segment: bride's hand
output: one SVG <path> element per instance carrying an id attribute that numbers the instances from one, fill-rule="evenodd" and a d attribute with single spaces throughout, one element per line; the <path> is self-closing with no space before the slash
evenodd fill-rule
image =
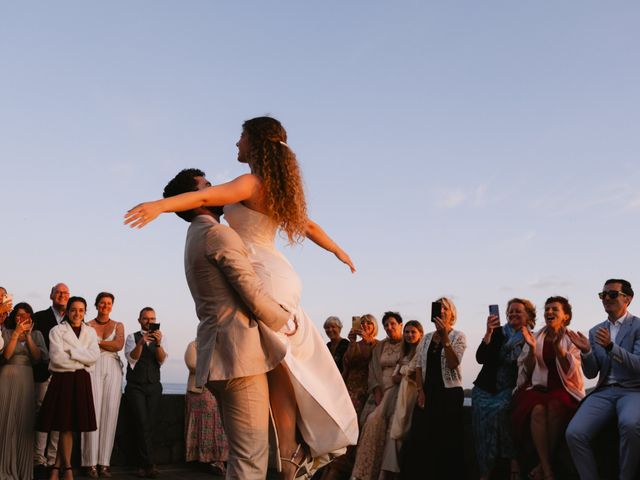
<path id="1" fill-rule="evenodd" d="M 348 266 L 350 267 L 351 273 L 355 273 L 356 269 L 353 263 L 348 254 L 338 247 L 337 251 L 334 253 L 337 258 Z"/>
<path id="2" fill-rule="evenodd" d="M 147 202 L 139 204 L 128 211 L 125 215 L 125 219 L 124 223 L 132 228 L 142 228 L 159 216 L 163 212 L 157 201 L 152 202 Z"/>

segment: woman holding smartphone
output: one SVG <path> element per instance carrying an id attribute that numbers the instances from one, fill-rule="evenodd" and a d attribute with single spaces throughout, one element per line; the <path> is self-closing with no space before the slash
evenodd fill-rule
<path id="1" fill-rule="evenodd" d="M 512 437 L 510 414 L 512 395 L 516 383 L 518 371 L 517 361 L 525 342 L 522 329 L 532 330 L 535 324 L 536 314 L 535 306 L 528 300 L 514 297 L 507 303 L 507 323 L 501 326 L 499 317 L 494 311 L 487 319 L 485 334 L 476 352 L 476 361 L 483 366 L 474 383 L 472 394 L 472 425 L 476 454 L 482 480 L 489 479 L 496 462 L 500 459 L 506 459 L 510 461 L 511 480 L 520 479 L 520 470 Z"/>
<path id="2" fill-rule="evenodd" d="M 50 359 L 49 368 L 52 373 L 51 380 L 41 408 L 38 424 L 38 430 L 43 432 L 60 431 L 56 460 L 51 472 L 50 480 L 58 480 L 62 472 L 64 480 L 73 480 L 73 473 L 71 459 L 73 432 L 84 432 L 95 431 L 97 427 L 91 383 L 90 372 L 100 355 L 96 330 L 84 324 L 87 303 L 83 297 L 72 297 L 68 299 L 66 315 L 63 321 L 50 331 Z"/>
<path id="3" fill-rule="evenodd" d="M 435 315 L 432 319 L 436 329 L 423 337 L 416 354 L 416 382 L 418 394 L 413 414 L 410 431 L 403 449 L 400 479 L 426 478 L 455 479 L 464 478 L 461 454 L 463 446 L 463 405 L 464 397 L 461 374 L 461 362 L 466 346 L 466 337 L 463 332 L 452 329 L 458 317 L 456 307 L 450 299 L 443 297 L 434 302 L 440 305 L 440 315 Z"/>
<path id="4" fill-rule="evenodd" d="M 351 330 L 348 335 L 349 345 L 343 357 L 343 370 L 342 374 L 350 397 L 358 417 L 360 417 L 368 397 L 368 389 L 369 367 L 373 349 L 377 342 L 378 325 L 377 320 L 372 314 L 365 314 L 359 317 L 354 317 Z M 356 452 L 356 446 L 349 446 L 346 453 L 329 464 L 323 471 L 322 480 L 329 480 L 342 478 L 351 474 L 355 460 Z"/>
<path id="5" fill-rule="evenodd" d="M 369 370 L 369 385 L 370 396 L 374 401 L 374 409 L 368 414 L 365 409 L 361 416 L 362 427 L 358 444 L 358 450 L 351 478 L 361 479 L 378 478 L 382 458 L 381 454 L 385 444 L 387 421 L 387 405 L 395 404 L 397 385 L 394 381 L 393 376 L 396 366 L 401 358 L 403 349 L 403 320 L 398 312 L 385 312 L 382 321 L 387 337 L 376 345 L 373 349 Z"/>
<path id="6" fill-rule="evenodd" d="M 35 390 L 33 376 L 33 365 L 42 361 L 47 362 L 48 354 L 41 332 L 33 330 L 33 322 L 31 318 L 33 311 L 28 303 L 18 303 L 9 316 L 2 333 L 5 347 L 2 353 L 3 365 L 0 371 L 0 479 L 31 479 L 33 475 L 33 465 L 35 406 Z"/>

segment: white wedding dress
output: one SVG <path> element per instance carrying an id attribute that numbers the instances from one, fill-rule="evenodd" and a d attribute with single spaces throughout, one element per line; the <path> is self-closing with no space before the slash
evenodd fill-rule
<path id="1" fill-rule="evenodd" d="M 357 416 L 342 378 L 330 353 L 317 329 L 300 306 L 301 281 L 289 262 L 274 244 L 277 226 L 270 218 L 241 204 L 224 206 L 224 216 L 228 223 L 241 236 L 249 251 L 250 259 L 267 292 L 278 302 L 295 313 L 299 324 L 296 333 L 290 337 L 280 333 L 281 340 L 288 346 L 284 362 L 289 372 L 299 410 L 298 428 L 314 457 L 320 457 L 329 453 L 340 454 L 345 446 L 357 444 L 358 434 Z"/>

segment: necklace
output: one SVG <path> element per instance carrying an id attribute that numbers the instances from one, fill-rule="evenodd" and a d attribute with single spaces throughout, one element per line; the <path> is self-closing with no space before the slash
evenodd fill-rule
<path id="1" fill-rule="evenodd" d="M 105 325 L 109 323 L 111 319 L 109 318 L 104 322 L 100 322 L 97 317 L 95 320 L 95 322 L 100 325 Z"/>

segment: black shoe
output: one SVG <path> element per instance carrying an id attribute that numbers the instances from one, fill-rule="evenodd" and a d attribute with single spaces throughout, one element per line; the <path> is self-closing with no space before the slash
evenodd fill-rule
<path id="1" fill-rule="evenodd" d="M 48 478 L 48 473 L 47 466 L 43 464 L 39 464 L 39 465 L 34 466 L 33 472 L 33 476 L 34 480 L 47 480 Z"/>

